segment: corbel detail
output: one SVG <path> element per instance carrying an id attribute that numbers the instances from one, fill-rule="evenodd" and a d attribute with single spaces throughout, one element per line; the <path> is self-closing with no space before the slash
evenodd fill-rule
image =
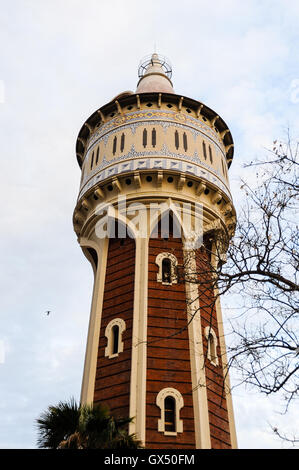
<path id="1" fill-rule="evenodd" d="M 103 190 L 101 188 L 97 188 L 94 192 L 94 194 L 97 198 L 104 199 L 105 196 Z"/>
<path id="2" fill-rule="evenodd" d="M 117 192 L 121 192 L 122 188 L 121 189 L 121 185 L 118 178 L 116 177 L 115 176 L 112 180 L 112 185 L 114 189 L 116 189 Z"/>
<path id="3" fill-rule="evenodd" d="M 186 179 L 185 175 L 181 173 L 179 177 L 178 183 L 177 186 L 178 190 L 181 190 L 183 187 L 185 183 Z"/>
<path id="4" fill-rule="evenodd" d="M 222 198 L 222 196 L 220 192 L 221 191 L 217 191 L 213 197 L 212 199 L 212 203 L 215 204 L 219 202 Z"/>
<path id="5" fill-rule="evenodd" d="M 157 173 L 157 187 L 161 188 L 160 187 L 162 186 L 163 178 L 163 171 L 159 170 Z"/>
<path id="6" fill-rule="evenodd" d="M 140 188 L 141 186 L 141 181 L 140 174 L 137 170 L 137 172 L 134 172 L 134 181 L 137 188 Z"/>
<path id="7" fill-rule="evenodd" d="M 101 121 L 104 123 L 106 120 L 104 115 L 100 109 L 98 110 L 97 111 L 97 112 L 100 116 L 101 117 Z"/>
<path id="8" fill-rule="evenodd" d="M 196 195 L 199 196 L 206 188 L 206 184 L 202 182 L 200 182 L 197 187 L 196 190 Z"/>

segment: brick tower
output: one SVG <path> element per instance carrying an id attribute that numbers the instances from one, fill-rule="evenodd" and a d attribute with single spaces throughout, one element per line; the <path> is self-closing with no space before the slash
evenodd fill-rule
<path id="1" fill-rule="evenodd" d="M 76 144 L 77 159 L 82 171 L 79 195 L 73 217 L 74 225 L 80 246 L 93 267 L 94 284 L 81 396 L 81 403 L 106 403 L 114 415 L 135 417 L 130 429 L 149 448 L 236 448 L 236 438 L 228 375 L 225 371 L 226 355 L 220 304 L 211 277 L 212 249 L 216 234 L 227 241 L 232 235 L 235 223 L 235 213 L 229 188 L 228 171 L 233 155 L 233 140 L 228 127 L 219 115 L 202 103 L 187 97 L 175 94 L 171 80 L 171 67 L 166 59 L 155 53 L 141 62 L 136 92 L 123 92 L 93 113 L 82 126 Z M 220 258 L 225 259 L 225 242 Z"/>

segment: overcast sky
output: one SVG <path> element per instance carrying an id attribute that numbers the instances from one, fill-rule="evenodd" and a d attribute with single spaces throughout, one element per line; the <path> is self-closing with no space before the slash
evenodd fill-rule
<path id="1" fill-rule="evenodd" d="M 298 137 L 299 121 L 299 101 L 298 38 L 299 0 L 216 0 L 212 1 L 142 0 L 0 0 L 0 133 L 1 151 L 0 192 L 1 201 L 0 360 L 0 448 L 35 448 L 36 444 L 35 418 L 50 405 L 73 396 L 79 400 L 92 290 L 93 278 L 91 267 L 79 248 L 72 225 L 72 215 L 79 187 L 80 173 L 75 154 L 75 141 L 82 124 L 92 113 L 122 91 L 136 89 L 139 59 L 155 50 L 169 58 L 173 66 L 173 80 L 175 92 L 201 101 L 221 115 L 230 128 L 235 142 L 235 155 L 230 174 L 233 197 L 238 207 L 241 197 L 239 190 L 241 176 L 251 181 L 255 178 L 241 167 L 245 162 L 262 155 L 275 139 L 284 138 L 287 126 Z M 239 388 L 234 390 L 233 399 L 239 448 L 280 448 L 282 443 L 271 433 L 270 424 L 282 426 L 291 432 L 295 430 L 295 418 L 280 416 L 279 402 Z M 229 299 L 224 299 L 224 313 L 230 316 Z M 52 310 L 48 317 L 45 310 Z"/>

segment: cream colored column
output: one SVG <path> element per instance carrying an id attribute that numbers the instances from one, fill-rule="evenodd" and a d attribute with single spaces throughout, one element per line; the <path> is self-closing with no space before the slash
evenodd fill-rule
<path id="1" fill-rule="evenodd" d="M 109 238 L 104 239 L 98 239 L 98 243 L 96 244 L 85 239 L 80 239 L 80 245 L 83 247 L 92 247 L 96 249 L 98 256 L 98 261 L 97 270 L 95 274 L 91 309 L 86 350 L 83 376 L 81 392 L 81 404 L 93 404 L 96 372 L 97 365 L 98 349 L 101 321 L 103 301 L 106 269 Z"/>
<path id="2" fill-rule="evenodd" d="M 203 344 L 202 339 L 203 337 L 202 332 L 199 301 L 198 284 L 196 273 L 196 263 L 194 250 L 184 249 L 185 280 L 187 307 L 187 314 L 189 341 L 193 398 L 195 430 L 196 448 L 205 449 L 211 449 L 210 431 L 206 385 Z"/>
<path id="3" fill-rule="evenodd" d="M 147 353 L 147 324 L 148 270 L 148 237 L 144 238 L 136 237 L 136 244 L 135 278 L 134 295 L 134 307 L 133 318 L 132 341 L 131 372 L 130 395 L 130 417 L 134 417 L 134 421 L 130 423 L 129 430 L 130 433 L 136 433 L 139 440 L 145 445 L 146 413 L 146 387 Z"/>

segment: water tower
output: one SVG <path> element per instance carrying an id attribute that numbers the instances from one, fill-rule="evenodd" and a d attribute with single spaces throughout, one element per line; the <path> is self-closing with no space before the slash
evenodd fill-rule
<path id="1" fill-rule="evenodd" d="M 80 246 L 93 267 L 94 283 L 81 396 L 81 403 L 106 403 L 114 415 L 135 417 L 130 427 L 148 448 L 235 448 L 237 444 L 228 375 L 226 371 L 226 354 L 221 309 L 215 286 L 211 287 L 209 271 L 204 268 L 214 262 L 225 261 L 225 242 L 218 260 L 211 260 L 215 236 L 228 240 L 232 236 L 235 224 L 235 212 L 229 187 L 228 170 L 233 158 L 233 140 L 227 125 L 220 116 L 203 103 L 174 92 L 172 81 L 172 68 L 168 60 L 155 53 L 141 61 L 138 71 L 139 79 L 136 91 L 123 92 L 96 110 L 81 127 L 76 146 L 77 159 L 82 172 L 79 194 L 73 218 L 74 226 Z M 207 289 L 201 290 L 206 281 Z"/>

